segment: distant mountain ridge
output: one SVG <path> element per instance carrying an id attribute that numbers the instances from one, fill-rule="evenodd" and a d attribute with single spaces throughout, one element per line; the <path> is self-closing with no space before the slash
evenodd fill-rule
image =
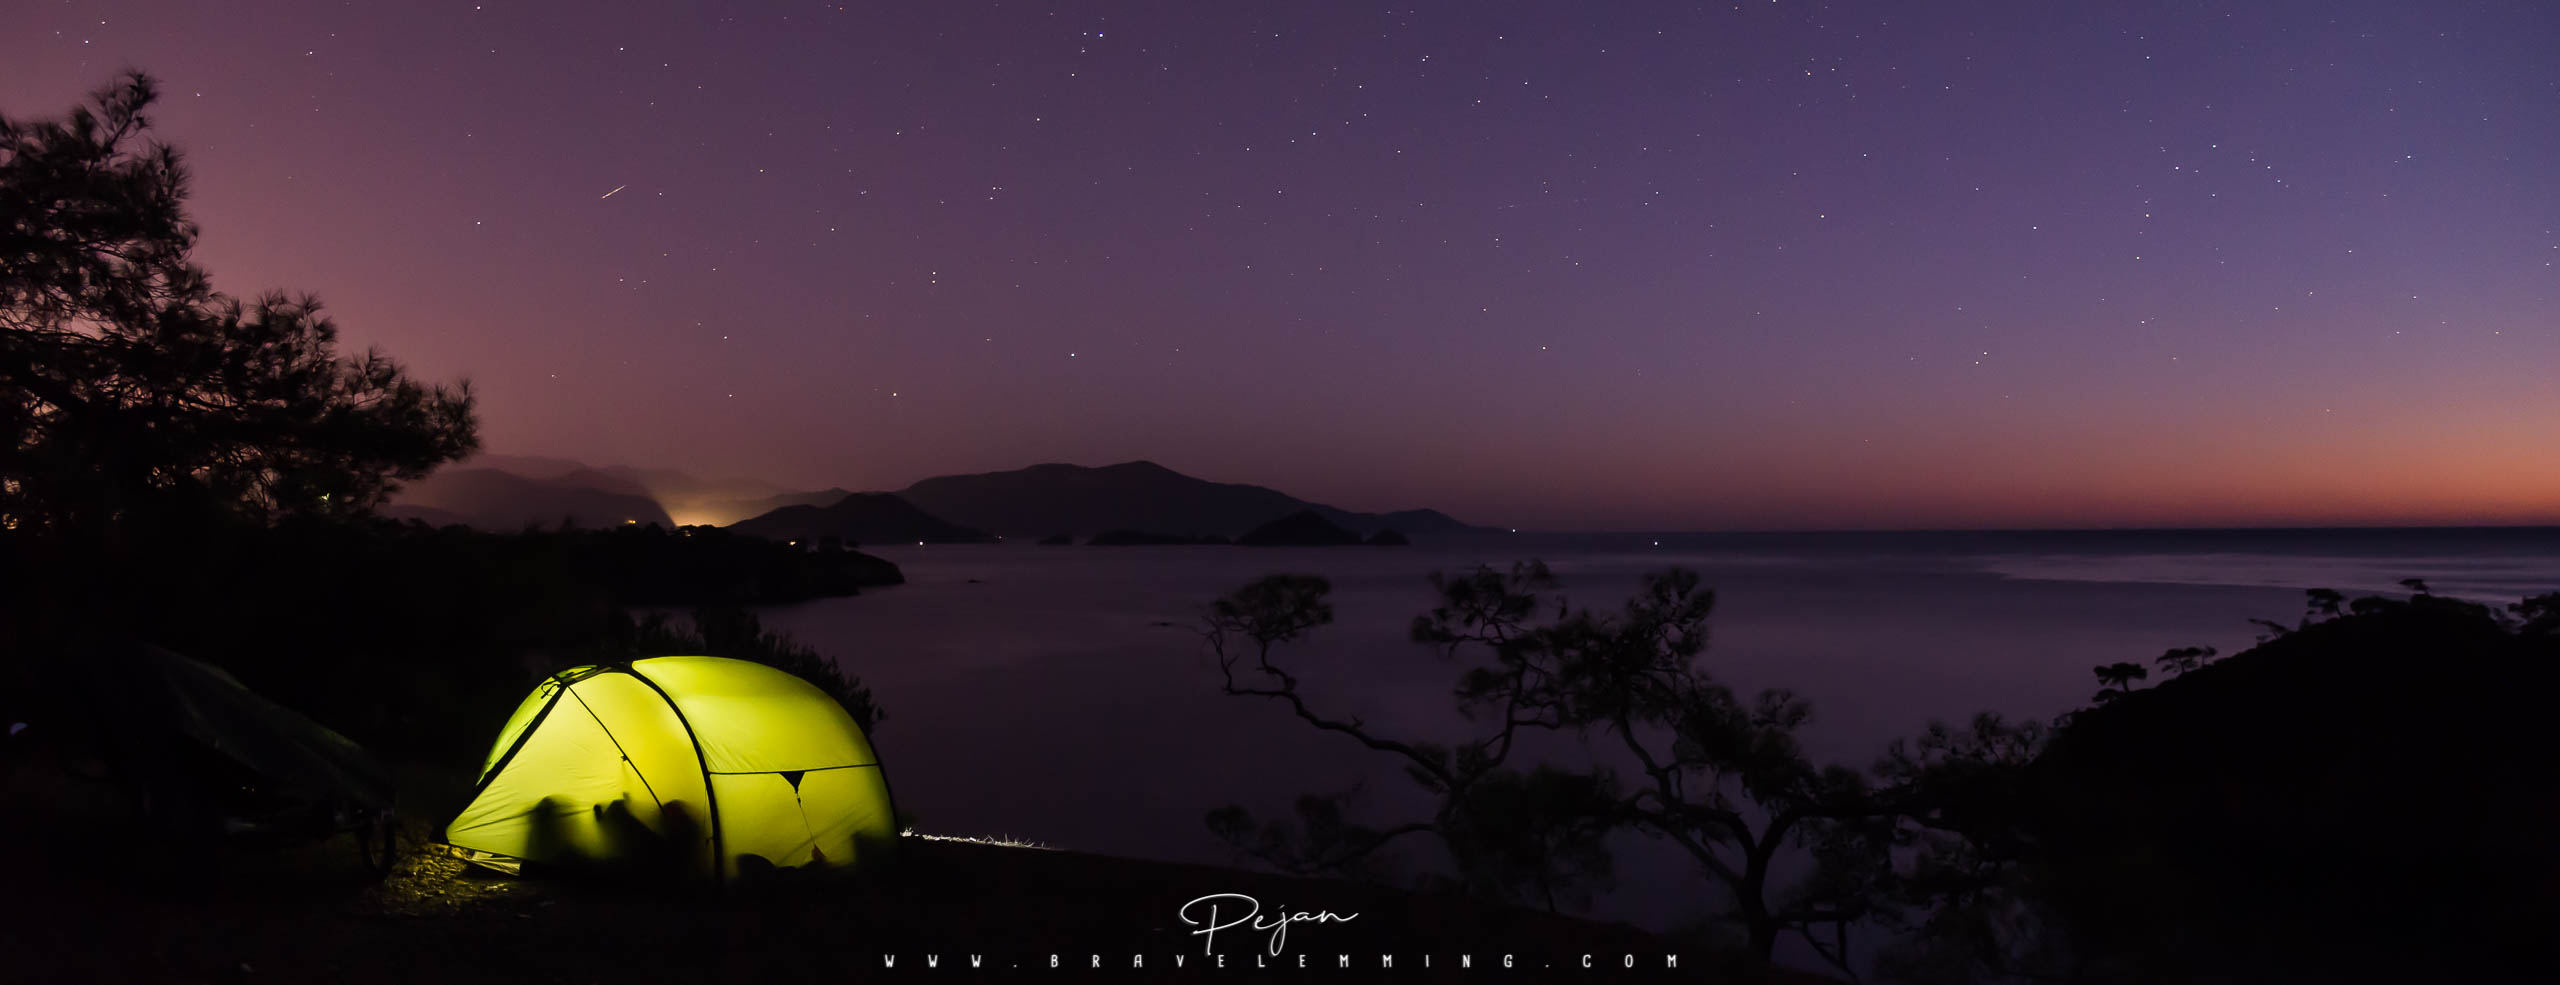
<path id="1" fill-rule="evenodd" d="M 1114 531 L 1127 540 L 1228 541 L 1284 517 L 1307 512 L 1366 538 L 1388 529 L 1409 536 L 1490 531 L 1427 509 L 1365 514 L 1309 502 L 1263 486 L 1202 480 L 1144 460 L 1099 467 L 1052 463 L 1009 471 L 932 477 L 894 492 L 798 491 L 752 479 L 704 480 L 679 471 L 592 466 L 563 459 L 484 455 L 410 483 L 383 509 L 386 515 L 499 530 L 555 525 L 565 518 L 583 526 L 711 524 L 783 540 L 836 537 L 857 543 L 965 543 L 1008 537 L 1027 540 L 1062 534 L 1086 537 Z"/>
<path id="2" fill-rule="evenodd" d="M 831 505 L 851 492 L 841 488 L 807 492 L 753 478 L 704 478 L 680 470 L 591 465 L 567 459 L 483 453 L 446 468 L 402 490 L 385 509 L 385 515 L 416 518 L 439 524 L 458 522 L 480 527 L 513 529 L 511 518 L 522 511 L 509 506 L 487 515 L 439 507 L 438 477 L 469 470 L 487 470 L 510 474 L 531 484 L 515 489 L 517 495 L 556 501 L 577 496 L 571 488 L 649 499 L 670 524 L 727 525 L 790 505 Z"/>
<path id="3" fill-rule="evenodd" d="M 606 490 L 555 479 L 545 481 L 491 468 L 442 469 L 401 489 L 396 502 L 384 508 L 384 515 L 419 519 L 436 525 L 458 523 L 486 530 L 509 531 L 530 527 L 555 527 L 565 520 L 583 528 L 655 523 L 670 528 L 675 523 L 655 500 L 645 495 Z"/>
<path id="4" fill-rule="evenodd" d="M 835 505 L 855 493 L 839 486 L 825 490 L 802 492 L 786 492 L 754 499 L 740 500 L 703 500 L 686 504 L 683 510 L 691 522 L 725 526 L 738 524 L 783 509 L 793 507 L 826 507 Z"/>
<path id="5" fill-rule="evenodd" d="M 1050 463 L 1010 471 L 934 477 L 913 484 L 895 494 L 925 511 L 953 522 L 1013 537 L 1036 537 L 1065 533 L 1082 535 L 1118 530 L 1235 537 L 1276 519 L 1311 510 L 1328 521 L 1365 535 L 1385 528 L 1411 535 L 1486 531 L 1433 510 L 1421 509 L 1382 513 L 1360 513 L 1305 501 L 1266 487 L 1239 483 L 1219 483 L 1186 475 L 1147 460 L 1100 467 Z"/>

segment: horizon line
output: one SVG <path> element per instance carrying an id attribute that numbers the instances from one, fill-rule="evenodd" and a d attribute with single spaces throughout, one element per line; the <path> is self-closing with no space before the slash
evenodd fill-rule
<path id="1" fill-rule="evenodd" d="M 1635 528 L 1599 529 L 1543 528 L 1490 529 L 1489 534 L 1641 536 L 1686 535 L 1835 535 L 1926 534 L 2111 533 L 2180 533 L 2398 531 L 2560 531 L 2560 522 L 2531 523 L 2414 523 L 2181 526 L 1909 527 L 1653 529 Z"/>

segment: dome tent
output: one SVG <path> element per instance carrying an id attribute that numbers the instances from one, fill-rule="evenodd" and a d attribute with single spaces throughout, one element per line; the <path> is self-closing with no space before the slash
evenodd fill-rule
<path id="1" fill-rule="evenodd" d="M 446 840 L 469 857 L 510 869 L 527 862 L 562 867 L 658 868 L 670 874 L 723 882 L 779 868 L 841 868 L 880 862 L 896 843 L 895 817 L 882 768 L 861 729 L 835 698 L 787 672 L 753 662 L 706 656 L 670 656 L 568 670 L 546 678 L 510 717 L 485 762 L 472 801 L 446 828 Z"/>

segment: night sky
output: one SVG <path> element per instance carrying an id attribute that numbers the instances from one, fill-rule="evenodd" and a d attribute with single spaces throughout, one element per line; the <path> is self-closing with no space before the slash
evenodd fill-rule
<path id="1" fill-rule="evenodd" d="M 23 0 L 0 29 L 0 113 L 52 116 L 126 66 L 164 79 L 159 133 L 191 154 L 202 259 L 226 292 L 315 291 L 355 345 L 379 344 L 425 376 L 475 381 L 490 449 L 857 488 L 893 488 L 935 473 L 1139 459 L 1363 510 L 1433 505 L 1480 523 L 1610 529 L 2560 521 L 2560 4 L 2520 2 L 1436 4 L 1390 10 L 1335 3 L 967 4 L 94 3 Z"/>

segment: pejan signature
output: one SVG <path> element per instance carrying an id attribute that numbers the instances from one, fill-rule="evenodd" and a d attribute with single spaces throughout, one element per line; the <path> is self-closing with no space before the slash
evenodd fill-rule
<path id="1" fill-rule="evenodd" d="M 1203 953 L 1214 953 L 1214 935 L 1219 931 L 1245 926 L 1268 934 L 1267 952 L 1274 956 L 1282 954 L 1289 925 L 1295 923 L 1351 922 L 1358 914 L 1335 914 L 1329 911 L 1289 913 L 1285 907 L 1277 907 L 1270 917 L 1261 916 L 1261 903 L 1255 898 L 1244 894 L 1222 893 L 1199 897 L 1183 905 L 1177 914 L 1185 924 L 1203 928 L 1191 933 L 1207 938 Z M 1206 916 L 1196 915 L 1195 911 L 1205 907 Z"/>

